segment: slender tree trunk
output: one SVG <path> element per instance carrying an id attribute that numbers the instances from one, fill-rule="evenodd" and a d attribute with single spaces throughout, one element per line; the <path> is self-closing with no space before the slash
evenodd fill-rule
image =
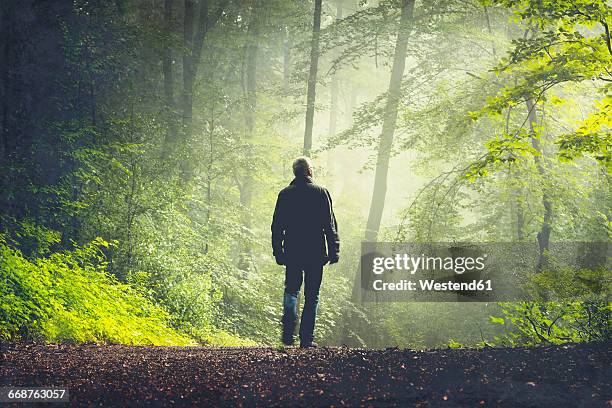
<path id="1" fill-rule="evenodd" d="M 97 111 L 95 89 L 94 72 L 92 65 L 92 61 L 93 57 L 88 49 L 86 50 L 85 57 L 85 69 L 87 73 L 87 83 L 83 85 L 89 89 L 83 91 L 87 93 L 89 108 L 90 118 L 90 125 L 95 128 L 97 123 Z"/>
<path id="2" fill-rule="evenodd" d="M 245 68 L 246 74 L 246 82 L 245 86 L 246 94 L 245 127 L 245 135 L 247 142 L 253 139 L 255 131 L 256 110 L 257 96 L 257 62 L 259 34 L 259 23 L 260 1 L 257 1 L 252 11 L 251 20 L 247 32 L 247 43 L 245 49 L 245 54 L 246 64 Z M 252 223 L 251 210 L 254 180 L 249 169 L 247 169 L 242 184 L 240 191 L 240 198 L 244 213 L 243 220 L 243 224 L 246 229 L 250 230 Z M 251 245 L 247 242 L 245 242 L 240 255 L 238 265 L 239 269 L 246 271 L 249 270 L 251 262 Z M 246 153 L 247 162 L 251 162 L 252 156 L 251 147 L 249 146 Z"/>
<path id="3" fill-rule="evenodd" d="M 183 36 L 183 44 L 184 48 L 183 61 L 183 88 L 181 98 L 182 122 L 180 146 L 181 150 L 181 161 L 180 159 L 181 174 L 184 180 L 191 178 L 191 166 L 189 162 L 189 158 L 185 157 L 186 149 L 190 142 L 192 133 L 193 97 L 193 93 L 195 78 L 193 48 L 193 34 L 195 5 L 193 0 L 185 0 L 184 5 Z M 208 6 L 205 0 L 200 7 Z"/>
<path id="4" fill-rule="evenodd" d="M 330 136 L 334 135 L 337 130 L 337 120 L 339 84 L 338 73 L 334 71 L 331 81 L 330 94 L 331 92 L 330 109 L 329 128 L 329 132 Z M 336 11 L 336 19 L 337 21 L 342 19 L 343 10 L 341 1 L 338 1 Z M 335 53 L 333 57 L 337 57 L 337 53 Z"/>
<path id="5" fill-rule="evenodd" d="M 212 217 L 212 193 L 213 171 L 213 164 L 215 156 L 214 151 L 214 141 L 215 119 L 215 113 L 214 108 L 215 104 L 214 99 L 211 105 L 210 113 L 208 149 L 208 168 L 206 180 L 207 180 L 206 185 L 207 208 L 206 211 L 206 222 L 208 226 Z M 208 250 L 208 243 L 206 243 L 206 253 Z"/>
<path id="6" fill-rule="evenodd" d="M 259 34 L 259 25 L 257 19 L 259 10 L 257 6 L 259 1 L 253 11 L 252 20 L 249 26 L 247 35 L 246 56 L 246 100 L 247 104 L 245 117 L 246 133 L 247 138 L 250 139 L 253 137 L 255 126 L 255 114 L 257 98 L 257 76 L 257 62 Z"/>
<path id="7" fill-rule="evenodd" d="M 9 104 L 11 103 L 10 92 L 10 79 L 11 29 L 10 2 L 0 5 L 0 11 L 1 15 L 0 22 L 0 44 L 2 44 L 1 54 L 2 58 L 0 64 L 0 79 L 1 83 L 0 92 L 0 97 L 2 101 L 0 116 L 0 164 L 4 159 L 8 159 L 9 151 Z"/>
<path id="8" fill-rule="evenodd" d="M 188 145 L 192 138 L 193 126 L 193 94 L 198 65 L 201 57 L 204 39 L 209 31 L 217 22 L 221 16 L 228 0 L 222 0 L 217 7 L 214 13 L 209 14 L 209 0 L 199 0 L 199 9 L 197 25 L 195 28 L 194 15 L 196 11 L 195 2 L 192 0 L 185 0 L 184 19 L 184 34 L 183 77 L 182 108 L 182 143 Z M 184 178 L 190 178 L 192 170 L 190 162 L 188 157 L 184 157 L 181 165 Z"/>
<path id="9" fill-rule="evenodd" d="M 356 84 L 352 84 L 349 98 L 348 103 L 348 110 L 347 108 L 348 115 L 347 122 L 350 127 L 354 124 L 354 114 L 357 106 L 358 96 L 358 88 L 354 85 Z"/>
<path id="10" fill-rule="evenodd" d="M 215 140 L 214 135 L 216 123 L 215 122 L 215 111 L 216 99 L 213 98 L 211 102 L 208 125 L 208 163 L 206 175 L 206 225 L 209 226 L 212 218 L 212 193 L 213 175 L 215 155 Z M 207 241 L 204 246 L 204 252 L 205 254 L 209 252 L 209 242 Z"/>
<path id="11" fill-rule="evenodd" d="M 292 40 L 288 26 L 285 30 L 285 38 L 283 42 L 283 86 L 286 92 L 289 88 L 291 68 L 291 54 Z"/>
<path id="12" fill-rule="evenodd" d="M 125 266 L 121 272 L 124 278 L 127 272 L 131 269 L 132 265 L 133 251 L 134 246 L 133 237 L 133 227 L 136 214 L 135 207 L 137 187 L 138 187 L 138 172 L 136 160 L 134 153 L 130 152 L 129 156 L 130 166 L 130 187 L 125 199 L 127 205 L 126 226 L 126 243 L 127 249 Z M 134 120 L 134 106 L 132 101 L 130 116 L 130 128 L 129 133 L 130 139 L 130 143 L 134 143 L 134 135 L 135 131 Z"/>
<path id="13" fill-rule="evenodd" d="M 516 224 L 517 228 L 516 229 L 517 237 L 516 237 L 519 242 L 524 240 L 525 237 L 524 232 L 524 211 L 522 201 L 517 197 L 515 205 L 516 205 Z"/>
<path id="14" fill-rule="evenodd" d="M 387 100 L 384 113 L 381 135 L 379 143 L 374 185 L 369 215 L 366 227 L 365 241 L 375 241 L 379 231 L 386 198 L 388 169 L 396 124 L 401 91 L 401 84 L 405 66 L 409 33 L 411 27 L 414 5 L 414 0 L 402 0 L 402 6 L 399 32 L 397 37 Z"/>
<path id="15" fill-rule="evenodd" d="M 492 35 L 492 31 L 489 13 L 487 6 L 484 6 L 484 14 L 488 32 L 491 37 L 491 42 L 492 56 L 495 63 L 497 59 L 497 54 L 496 49 L 495 42 Z"/>
<path id="16" fill-rule="evenodd" d="M 322 0 L 315 0 L 314 16 L 311 46 L 310 61 L 310 68 L 308 80 L 307 95 L 307 103 L 304 140 L 303 154 L 307 156 L 309 155 L 312 147 L 312 140 L 315 100 L 315 96 L 317 75 L 319 52 L 319 44 L 321 17 Z"/>
<path id="17" fill-rule="evenodd" d="M 547 253 L 549 248 L 551 229 L 552 214 L 553 208 L 549 190 L 545 185 L 542 189 L 542 202 L 544 210 L 542 226 L 537 235 L 537 239 L 539 247 L 539 254 L 536 266 L 536 272 L 540 272 L 547 264 Z M 535 105 L 532 99 L 527 99 L 526 104 L 528 112 L 528 117 L 530 129 L 532 147 L 540 154 L 534 157 L 536 168 L 544 184 L 547 178 L 547 173 L 544 164 L 544 153 L 539 138 L 536 137 L 535 126 L 537 125 L 536 116 Z"/>
<path id="18" fill-rule="evenodd" d="M 183 57 L 183 82 L 182 105 L 182 110 L 183 142 L 188 142 L 191 136 L 192 117 L 193 109 L 193 90 L 195 78 L 193 55 L 193 34 L 195 5 L 193 0 L 185 0 L 184 5 L 183 40 L 185 51 Z M 208 2 L 204 1 L 201 7 L 206 7 Z"/>
<path id="19" fill-rule="evenodd" d="M 339 104 L 338 102 L 339 96 L 339 83 L 338 72 L 334 72 L 332 75 L 330 91 L 331 96 L 330 101 L 329 132 L 329 136 L 333 137 L 337 132 Z M 333 176 L 333 180 L 338 181 L 334 176 L 336 172 L 336 154 L 331 150 L 326 151 L 327 157 L 327 167 L 329 174 Z M 342 19 L 343 10 L 342 3 L 343 0 L 337 0 L 336 11 L 336 22 Z M 339 53 L 334 52 L 333 59 L 337 58 Z"/>
<path id="20" fill-rule="evenodd" d="M 383 213 L 386 195 L 388 167 L 396 124 L 398 107 L 401 94 L 401 85 L 407 52 L 407 45 L 411 27 L 415 0 L 402 0 L 400 24 L 397 36 L 386 104 L 383 119 L 381 135 L 379 143 L 374 185 L 370 210 L 365 233 L 365 241 L 376 241 Z M 360 264 L 355 276 L 352 297 L 355 302 L 360 302 L 361 287 Z M 343 336 L 343 343 L 348 345 L 357 344 L 355 339 L 360 337 L 346 326 Z"/>
<path id="21" fill-rule="evenodd" d="M 165 44 L 162 65 L 164 88 L 164 97 L 167 131 L 164 140 L 161 158 L 166 160 L 171 154 L 171 150 L 176 139 L 177 135 L 177 127 L 175 115 L 174 82 L 173 59 L 172 47 L 168 44 Z M 172 34 L 173 4 L 175 0 L 164 0 L 164 21 L 166 40 L 168 42 Z"/>

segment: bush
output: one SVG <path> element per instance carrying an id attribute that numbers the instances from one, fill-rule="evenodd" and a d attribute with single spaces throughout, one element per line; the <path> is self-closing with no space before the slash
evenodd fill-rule
<path id="1" fill-rule="evenodd" d="M 535 300 L 531 302 L 520 302 L 500 303 L 504 315 L 499 317 L 491 316 L 491 322 L 506 326 L 506 334 L 496 339 L 498 343 L 513 346 L 547 344 L 558 344 L 568 342 L 604 341 L 611 339 L 612 329 L 610 323 L 612 308 L 609 301 L 610 287 L 610 272 L 607 268 L 576 270 L 569 268 L 551 268 L 533 276 L 527 286 Z"/>
<path id="2" fill-rule="evenodd" d="M 168 312 L 153 303 L 131 285 L 121 283 L 106 271 L 106 263 L 100 249 L 109 245 L 100 238 L 85 246 L 77 247 L 71 251 L 58 252 L 44 258 L 26 259 L 20 251 L 8 245 L 4 236 L 0 234 L 0 340 L 31 340 L 51 342 L 83 342 L 87 341 L 147 345 L 185 345 L 193 343 L 190 338 L 170 327 Z"/>

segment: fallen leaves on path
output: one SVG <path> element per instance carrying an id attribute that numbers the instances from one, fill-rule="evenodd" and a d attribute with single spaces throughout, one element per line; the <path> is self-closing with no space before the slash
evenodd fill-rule
<path id="1" fill-rule="evenodd" d="M 68 387 L 72 404 L 96 406 L 120 405 L 181 406 L 404 406 L 435 407 L 473 406 L 542 407 L 579 406 L 605 406 L 611 399 L 610 342 L 537 348 L 428 350 L 422 351 L 393 349 L 375 350 L 340 348 L 299 349 L 172 347 L 134 347 L 128 346 L 3 344 L 1 354 L 0 385 Z"/>

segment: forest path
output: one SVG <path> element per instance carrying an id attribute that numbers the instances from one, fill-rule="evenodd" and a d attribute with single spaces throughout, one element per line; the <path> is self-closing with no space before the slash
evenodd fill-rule
<path id="1" fill-rule="evenodd" d="M 64 386 L 68 388 L 73 405 L 166 406 L 170 405 L 205 406 L 415 406 L 419 407 L 490 406 L 521 407 L 610 406 L 612 398 L 610 355 L 611 342 L 526 349 L 456 349 L 421 351 L 392 349 L 374 350 L 338 348 L 301 349 L 172 347 L 135 347 L 127 346 L 2 344 L 0 374 L 0 385 L 27 386 Z"/>

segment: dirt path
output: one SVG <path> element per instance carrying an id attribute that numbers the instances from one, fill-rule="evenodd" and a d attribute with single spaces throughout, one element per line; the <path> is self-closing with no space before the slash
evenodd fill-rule
<path id="1" fill-rule="evenodd" d="M 0 385 L 37 386 L 64 386 L 69 388 L 72 405 L 166 406 L 170 405 L 193 406 L 405 406 L 428 407 L 449 406 L 561 407 L 570 406 L 612 407 L 610 342 L 586 345 L 570 345 L 531 349 L 440 350 L 422 351 L 391 349 L 379 351 L 341 348 L 323 348 L 314 350 L 255 348 L 185 348 L 82 345 L 78 346 L 49 346 L 14 344 L 2 345 L 0 371 Z"/>

